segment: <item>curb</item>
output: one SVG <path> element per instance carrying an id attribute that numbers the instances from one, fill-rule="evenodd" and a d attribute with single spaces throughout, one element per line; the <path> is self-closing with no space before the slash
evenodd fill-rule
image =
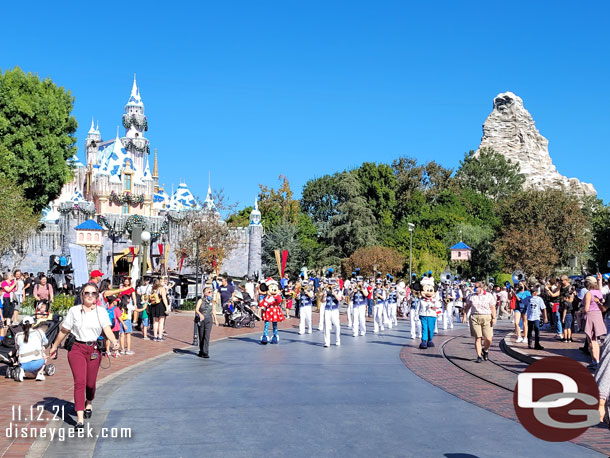
<path id="1" fill-rule="evenodd" d="M 524 352 L 518 350 L 509 344 L 507 340 L 510 336 L 511 340 L 515 333 L 510 333 L 504 337 L 500 343 L 502 350 L 510 356 L 518 360 L 527 364 L 531 364 L 541 359 L 528 354 Z"/>

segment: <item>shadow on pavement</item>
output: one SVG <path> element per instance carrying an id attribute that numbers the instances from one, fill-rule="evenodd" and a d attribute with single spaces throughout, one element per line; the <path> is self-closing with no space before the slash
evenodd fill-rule
<path id="1" fill-rule="evenodd" d="M 470 454 L 462 453 L 447 453 L 443 455 L 447 458 L 479 458 L 478 456 Z"/>

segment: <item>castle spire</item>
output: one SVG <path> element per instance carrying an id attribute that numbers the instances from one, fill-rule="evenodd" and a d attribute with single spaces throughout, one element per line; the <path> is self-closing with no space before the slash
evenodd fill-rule
<path id="1" fill-rule="evenodd" d="M 94 122 L 94 118 L 92 115 L 92 120 L 90 130 L 89 128 L 88 134 L 93 134 L 95 133 Z"/>
<path id="2" fill-rule="evenodd" d="M 137 85 L 136 79 L 136 75 L 134 72 L 133 86 L 132 84 L 131 96 L 134 97 L 138 97 L 139 95 L 139 91 Z"/>

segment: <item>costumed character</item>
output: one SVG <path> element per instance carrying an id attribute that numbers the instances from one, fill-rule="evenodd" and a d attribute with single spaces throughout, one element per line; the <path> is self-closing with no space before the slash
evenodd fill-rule
<path id="1" fill-rule="evenodd" d="M 364 286 L 363 278 L 360 276 L 356 276 L 356 285 L 352 290 L 350 299 L 353 305 L 353 337 L 357 337 L 359 332 L 362 337 L 366 334 L 366 315 L 367 299 L 368 293 Z"/>
<path id="2" fill-rule="evenodd" d="M 433 342 L 434 331 L 437 319 L 437 314 L 439 310 L 442 311 L 442 302 L 436 297 L 436 293 L 434 290 L 434 280 L 430 277 L 431 281 L 422 281 L 422 288 L 421 297 L 419 301 L 418 312 L 422 327 L 422 339 L 419 348 L 424 349 L 435 346 Z"/>
<path id="3" fill-rule="evenodd" d="M 340 301 L 344 298 L 338 284 L 335 280 L 327 279 L 325 287 L 325 312 L 324 335 L 324 346 L 329 348 L 330 344 L 331 333 L 333 325 L 335 327 L 336 339 L 336 345 L 340 347 L 340 328 L 339 307 Z"/>
<path id="4" fill-rule="evenodd" d="M 269 342 L 268 337 L 269 324 L 273 323 L 273 336 L 271 340 L 271 344 L 276 344 L 279 342 L 278 331 L 278 322 L 284 321 L 285 319 L 281 306 L 283 299 L 279 291 L 279 287 L 277 282 L 271 278 L 268 278 L 265 283 L 267 286 L 267 290 L 265 298 L 258 304 L 262 311 L 262 318 L 264 321 L 264 329 L 260 344 L 266 344 Z"/>
<path id="5" fill-rule="evenodd" d="M 308 328 L 307 333 L 312 334 L 312 305 L 314 296 L 313 285 L 307 280 L 303 279 L 301 282 L 301 286 L 298 297 L 299 299 L 299 311 L 300 315 L 299 332 L 301 335 L 305 333 L 306 328 Z"/>

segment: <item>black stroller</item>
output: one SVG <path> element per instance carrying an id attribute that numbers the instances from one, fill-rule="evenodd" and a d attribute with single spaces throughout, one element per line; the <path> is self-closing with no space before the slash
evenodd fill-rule
<path id="1" fill-rule="evenodd" d="M 254 328 L 256 321 L 260 321 L 260 317 L 258 317 L 251 307 L 252 300 L 248 293 L 239 291 L 234 295 L 233 311 L 229 317 L 228 323 L 230 327 L 238 328 L 247 327 Z"/>
<path id="2" fill-rule="evenodd" d="M 12 378 L 17 381 L 19 365 L 15 342 L 15 336 L 23 330 L 22 324 L 12 326 L 9 326 L 5 337 L 0 345 L 0 364 L 8 365 L 5 374 L 5 378 Z M 54 315 L 46 320 L 40 320 L 31 328 L 42 330 L 46 336 L 50 346 L 56 338 L 60 329 L 60 324 L 63 318 L 58 315 Z M 47 363 L 44 371 L 46 376 L 53 376 L 56 370 L 55 364 Z"/>

